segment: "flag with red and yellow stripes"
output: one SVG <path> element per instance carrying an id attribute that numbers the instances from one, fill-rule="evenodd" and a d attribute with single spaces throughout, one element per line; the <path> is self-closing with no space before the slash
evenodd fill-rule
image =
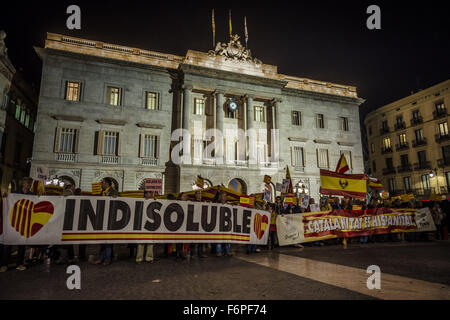
<path id="1" fill-rule="evenodd" d="M 337 164 L 336 170 L 334 170 L 338 173 L 343 174 L 349 170 L 349 167 L 345 157 L 344 154 L 342 154 Z"/>
<path id="2" fill-rule="evenodd" d="M 255 199 L 255 198 L 251 196 L 241 195 L 239 205 L 246 207 L 254 207 Z"/>
<path id="3" fill-rule="evenodd" d="M 327 170 L 321 169 L 320 172 L 321 184 L 320 193 L 327 195 L 337 195 L 346 197 L 357 198 L 366 198 L 367 189 L 366 176 L 363 174 L 341 174 Z"/>

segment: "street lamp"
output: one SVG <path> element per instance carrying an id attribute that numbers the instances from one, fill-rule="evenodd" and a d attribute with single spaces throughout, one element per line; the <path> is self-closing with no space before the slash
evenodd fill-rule
<path id="1" fill-rule="evenodd" d="M 429 174 L 429 175 L 432 179 L 435 175 L 436 179 L 436 182 L 437 190 L 436 194 L 439 194 L 440 193 L 439 188 L 438 177 L 437 173 L 437 169 L 435 167 Z"/>

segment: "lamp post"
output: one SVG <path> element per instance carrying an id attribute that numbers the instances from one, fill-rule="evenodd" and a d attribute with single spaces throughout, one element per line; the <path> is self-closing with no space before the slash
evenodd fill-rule
<path id="1" fill-rule="evenodd" d="M 429 175 L 431 178 L 435 176 L 436 176 L 436 182 L 437 190 L 436 194 L 440 194 L 440 192 L 438 180 L 437 170 L 435 167 L 429 174 Z"/>

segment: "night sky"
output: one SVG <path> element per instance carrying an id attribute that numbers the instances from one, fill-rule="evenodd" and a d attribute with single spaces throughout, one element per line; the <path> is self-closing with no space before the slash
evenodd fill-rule
<path id="1" fill-rule="evenodd" d="M 408 95 L 414 90 L 423 89 L 450 78 L 450 38 L 448 14 L 444 1 L 413 2 L 397 1 L 393 4 L 369 1 L 336 1 L 332 2 L 310 1 L 245 1 L 241 2 L 223 1 L 64 1 L 53 2 L 43 1 L 29 2 L 15 1 L 4 5 L 0 13 L 0 28 L 7 32 L 6 42 L 10 58 L 17 69 L 22 68 L 26 79 L 39 85 L 42 64 L 31 46 L 43 46 L 46 31 L 184 56 L 189 49 L 207 52 L 212 46 L 211 10 L 215 8 L 216 41 L 228 42 L 228 9 L 232 10 L 233 33 L 239 33 L 244 44 L 244 16 L 246 16 L 249 34 L 248 47 L 252 50 L 252 55 L 267 64 L 277 65 L 279 73 L 356 86 L 360 97 L 366 100 L 361 109 L 361 117 L 368 111 Z M 67 30 L 66 25 L 66 8 L 71 4 L 80 5 L 82 14 L 81 30 Z M 381 30 L 368 30 L 366 26 L 367 15 L 366 10 L 372 3 L 381 7 Z"/>

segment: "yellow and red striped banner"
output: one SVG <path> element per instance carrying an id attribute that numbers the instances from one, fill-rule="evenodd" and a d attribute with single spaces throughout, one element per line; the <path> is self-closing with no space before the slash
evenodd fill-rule
<path id="1" fill-rule="evenodd" d="M 255 200 L 254 197 L 243 195 L 241 195 L 240 198 L 239 205 L 241 206 L 250 207 L 254 207 Z"/>

